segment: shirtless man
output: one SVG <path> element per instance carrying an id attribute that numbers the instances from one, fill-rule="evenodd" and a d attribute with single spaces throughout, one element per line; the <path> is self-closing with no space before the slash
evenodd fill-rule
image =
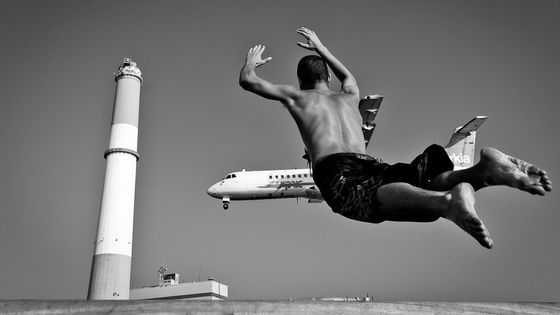
<path id="1" fill-rule="evenodd" d="M 297 73 L 300 89 L 287 85 L 277 85 L 260 78 L 256 73 L 256 68 L 270 61 L 271 57 L 261 59 L 265 46 L 258 45 L 250 49 L 240 73 L 239 82 L 242 88 L 268 99 L 280 101 L 287 108 L 297 125 L 313 166 L 313 177 L 325 200 L 334 212 L 355 220 L 376 223 L 390 221 L 432 222 L 442 217 L 453 222 L 487 248 L 492 248 L 493 243 L 486 228 L 475 211 L 474 191 L 493 185 L 507 185 L 533 194 L 544 195 L 552 189 L 552 183 L 545 171 L 517 158 L 509 156 L 493 148 L 482 148 L 479 163 L 465 170 L 453 171 L 453 165 L 442 147 L 433 144 L 410 164 L 399 163 L 390 165 L 366 154 L 361 128 L 362 120 L 358 107 L 360 97 L 356 80 L 350 72 L 321 42 L 313 31 L 302 27 L 296 31 L 305 38 L 306 43 L 298 42 L 298 46 L 319 54 L 304 57 L 299 61 Z M 329 88 L 330 76 L 328 66 L 341 83 L 341 91 L 334 91 Z"/>

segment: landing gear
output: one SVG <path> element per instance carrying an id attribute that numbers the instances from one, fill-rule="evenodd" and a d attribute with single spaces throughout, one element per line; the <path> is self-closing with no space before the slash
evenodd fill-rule
<path id="1" fill-rule="evenodd" d="M 229 196 L 225 196 L 222 198 L 223 204 L 223 209 L 226 210 L 229 208 L 230 197 Z"/>

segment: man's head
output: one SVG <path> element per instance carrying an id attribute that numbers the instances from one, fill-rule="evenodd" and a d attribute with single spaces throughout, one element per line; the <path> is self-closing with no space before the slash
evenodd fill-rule
<path id="1" fill-rule="evenodd" d="M 301 90 L 302 89 L 308 89 L 312 88 L 315 84 L 320 82 L 324 82 L 328 83 L 330 80 L 330 76 L 326 62 L 319 56 L 315 55 L 309 55 L 304 57 L 299 61 L 297 69 L 297 74 Z"/>

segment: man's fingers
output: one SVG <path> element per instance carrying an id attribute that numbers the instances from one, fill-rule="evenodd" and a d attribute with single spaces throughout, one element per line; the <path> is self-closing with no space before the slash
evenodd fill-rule
<path id="1" fill-rule="evenodd" d="M 305 27 L 300 27 L 302 28 L 298 29 L 298 33 L 299 31 L 300 33 L 306 35 L 304 36 L 308 36 L 314 33 L 313 32 L 313 31 Z"/>
<path id="2" fill-rule="evenodd" d="M 299 42 L 298 41 L 297 45 L 303 48 L 307 49 L 311 49 L 311 45 Z"/>
<path id="3" fill-rule="evenodd" d="M 267 57 L 267 58 L 256 63 L 256 66 L 259 67 L 270 61 L 273 58 L 271 57 Z"/>
<path id="4" fill-rule="evenodd" d="M 262 53 L 264 51 L 265 47 L 266 46 L 257 45 L 255 46 L 249 50 L 248 55 L 253 54 Z"/>
<path id="5" fill-rule="evenodd" d="M 250 47 L 249 54 L 251 54 L 257 51 L 258 47 L 258 45 L 255 46 L 251 48 Z"/>
<path id="6" fill-rule="evenodd" d="M 309 37 L 309 33 L 305 30 L 301 28 L 297 30 L 297 33 L 301 34 L 303 36 L 308 39 Z"/>
<path id="7" fill-rule="evenodd" d="M 252 60 L 252 62 L 254 62 L 257 67 L 264 64 L 268 62 L 272 59 L 272 57 L 268 57 L 264 59 L 263 60 L 261 56 L 265 49 L 265 46 L 259 44 L 249 49 L 249 51 L 247 55 L 247 60 Z"/>

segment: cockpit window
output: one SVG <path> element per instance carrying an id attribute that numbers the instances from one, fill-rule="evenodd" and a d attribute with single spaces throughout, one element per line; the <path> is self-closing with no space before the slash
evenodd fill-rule
<path id="1" fill-rule="evenodd" d="M 231 174 L 227 175 L 228 176 L 224 179 L 236 178 L 236 175 L 234 174 Z"/>

